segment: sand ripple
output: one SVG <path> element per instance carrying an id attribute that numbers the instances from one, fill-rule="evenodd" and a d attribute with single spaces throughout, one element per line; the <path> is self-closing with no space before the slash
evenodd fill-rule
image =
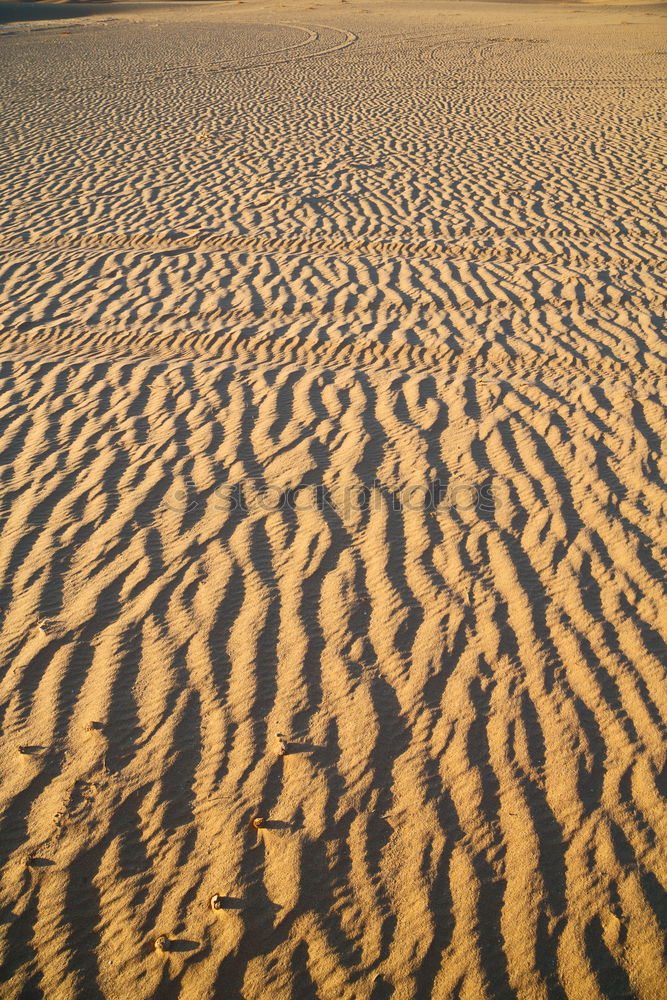
<path id="1" fill-rule="evenodd" d="M 398 5 L 366 10 L 354 4 L 283 10 L 212 4 L 77 21 L 3 36 L 0 283 L 0 648 L 1 996 L 65 998 L 441 998 L 449 1000 L 659 1000 L 666 995 L 667 870 L 665 624 L 665 224 L 660 100 L 665 82 L 663 23 L 654 11 L 449 4 L 414 14 Z"/>

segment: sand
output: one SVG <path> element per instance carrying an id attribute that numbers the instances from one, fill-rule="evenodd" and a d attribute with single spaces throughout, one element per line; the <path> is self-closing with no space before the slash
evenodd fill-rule
<path id="1" fill-rule="evenodd" d="M 289 3 L 228 3 L 64 8 L 1 25 L 0 270 L 0 627 L 0 997 L 89 1000 L 385 1000 L 663 1000 L 667 995 L 667 779 L 665 653 L 666 461 L 664 96 L 667 12 L 665 7 L 391 2 Z"/>

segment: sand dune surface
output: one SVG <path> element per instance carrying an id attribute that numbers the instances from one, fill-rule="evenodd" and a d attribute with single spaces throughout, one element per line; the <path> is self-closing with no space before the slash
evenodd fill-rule
<path id="1" fill-rule="evenodd" d="M 2 24 L 0 222 L 0 996 L 5 1000 L 386 1000 L 663 1000 L 667 995 L 667 787 L 665 265 L 664 103 L 667 44 L 665 7 L 445 2 L 111 4 Z"/>

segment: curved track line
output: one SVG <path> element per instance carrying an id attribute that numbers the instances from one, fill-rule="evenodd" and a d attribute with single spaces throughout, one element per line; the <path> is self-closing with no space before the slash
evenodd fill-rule
<path id="1" fill-rule="evenodd" d="M 300 61 L 325 55 L 347 48 L 359 40 L 355 33 L 348 30 L 327 25 L 317 24 L 313 27 L 342 33 L 344 38 L 341 43 L 319 51 L 273 61 L 247 64 L 243 65 L 226 67 L 220 71 L 242 71 L 250 69 L 267 67 Z M 284 26 L 297 27 L 303 30 L 311 30 L 302 25 L 297 25 L 292 22 L 272 22 Z"/>
<path id="2" fill-rule="evenodd" d="M 271 27 L 277 24 L 281 26 L 293 28 L 304 32 L 308 35 L 308 39 L 286 46 L 282 46 L 278 48 L 270 50 L 265 54 L 269 55 L 281 52 L 286 52 L 303 47 L 319 38 L 319 33 L 315 30 L 293 22 L 261 22 L 263 25 Z"/>
<path id="3" fill-rule="evenodd" d="M 307 37 L 295 43 L 268 50 L 264 55 L 270 55 L 289 52 L 306 46 L 316 41 L 319 36 L 318 32 L 308 27 L 291 22 L 229 22 L 235 26 L 256 26 L 273 27 L 277 25 L 294 28 L 305 33 Z M 179 66 L 168 67 L 149 75 L 150 79 L 162 78 L 190 71 L 197 71 L 198 67 L 194 64 L 184 64 Z M 200 68 L 206 72 L 226 72 L 234 70 L 238 67 L 228 64 L 212 63 Z M 146 75 L 141 79 L 147 79 Z"/>
<path id="4" fill-rule="evenodd" d="M 325 29 L 338 32 L 344 36 L 341 43 L 318 51 L 292 56 L 287 56 L 281 59 L 258 62 L 248 62 L 237 65 L 227 64 L 210 64 L 202 68 L 202 72 L 211 73 L 221 73 L 240 72 L 257 68 L 263 68 L 301 61 L 326 55 L 346 48 L 358 41 L 358 36 L 350 31 L 328 25 L 314 25 L 313 28 L 293 22 L 248 22 L 249 25 L 276 26 L 293 28 L 307 33 L 307 38 L 291 45 L 279 47 L 268 51 L 265 55 L 293 52 L 317 41 L 320 33 L 315 28 Z M 151 75 L 151 78 L 171 76 L 184 72 L 196 71 L 197 67 L 190 64 L 173 68 Z M 235 22 L 235 24 L 245 24 L 246 22 Z"/>
<path id="5" fill-rule="evenodd" d="M 435 54 L 452 43 L 457 46 L 472 46 L 480 50 L 488 47 L 488 43 L 498 41 L 495 39 L 489 39 L 488 37 L 480 38 L 473 36 L 463 36 L 459 33 L 442 38 L 439 43 L 427 52 L 427 58 L 431 60 L 439 70 L 444 72 L 445 68 L 441 65 L 441 61 Z M 500 25 L 489 25 L 486 30 L 503 27 L 501 23 Z M 479 54 L 477 54 L 477 62 L 479 58 Z"/>
<path id="6" fill-rule="evenodd" d="M 267 51 L 264 55 L 270 55 L 289 52 L 306 46 L 318 40 L 319 34 L 317 31 L 302 25 L 291 22 L 237 22 L 237 24 L 244 24 L 259 25 L 267 27 L 274 27 L 278 25 L 285 27 L 293 28 L 303 32 L 307 35 L 306 39 L 297 42 L 290 45 L 282 46 Z M 211 64 L 205 68 L 210 70 L 225 71 L 236 69 L 237 67 L 230 65 Z"/>

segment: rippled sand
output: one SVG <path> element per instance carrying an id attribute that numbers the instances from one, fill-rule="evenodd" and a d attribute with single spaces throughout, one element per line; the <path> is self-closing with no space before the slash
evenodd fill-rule
<path id="1" fill-rule="evenodd" d="M 315 1000 L 663 1000 L 667 995 L 667 763 L 665 454 L 666 416 L 664 96 L 666 8 L 466 3 L 289 3 L 44 9 L 45 20 L 0 25 L 0 222 L 0 605 L 0 997 L 15 1000 Z"/>

